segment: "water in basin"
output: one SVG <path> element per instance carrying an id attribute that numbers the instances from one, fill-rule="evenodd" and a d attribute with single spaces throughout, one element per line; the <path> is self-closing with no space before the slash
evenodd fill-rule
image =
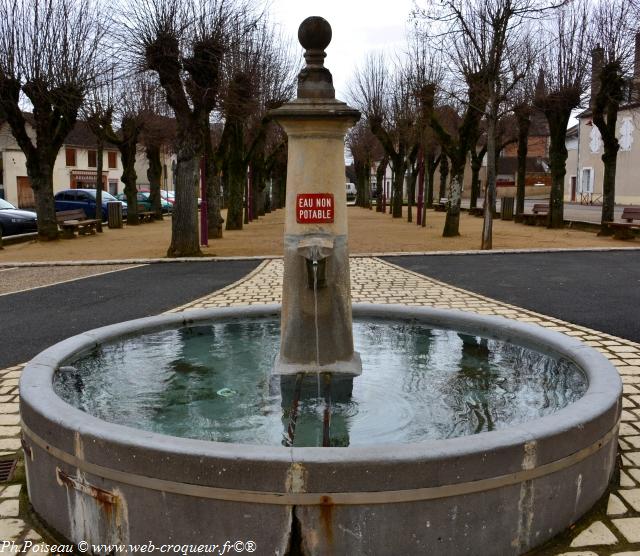
<path id="1" fill-rule="evenodd" d="M 221 321 L 146 334 L 106 344 L 70 362 L 55 374 L 54 385 L 57 394 L 72 405 L 105 421 L 174 436 L 226 442 L 267 445 L 322 446 L 328 403 L 320 387 L 304 388 L 298 405 L 294 440 L 288 431 L 292 412 L 290 392 L 280 393 L 280 381 L 270 373 L 279 348 L 280 322 L 276 317 Z M 363 359 L 363 374 L 353 380 L 352 396 L 330 402 L 330 446 L 344 446 L 418 442 L 424 440 L 449 438 L 494 430 L 551 414 L 580 398 L 589 386 L 583 373 L 575 364 L 517 345 L 429 327 L 414 321 L 354 320 L 353 330 L 355 347 Z"/>

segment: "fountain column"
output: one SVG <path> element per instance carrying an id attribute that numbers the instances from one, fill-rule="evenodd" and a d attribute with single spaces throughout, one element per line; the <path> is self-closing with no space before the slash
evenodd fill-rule
<path id="1" fill-rule="evenodd" d="M 361 372 L 360 356 L 353 349 L 349 265 L 344 146 L 345 133 L 360 118 L 360 113 L 336 99 L 331 74 L 324 66 L 325 50 L 331 39 L 331 26 L 322 17 L 309 17 L 299 27 L 298 38 L 305 51 L 306 66 L 298 75 L 297 99 L 270 112 L 288 135 L 288 162 L 286 194 L 284 252 L 284 278 L 282 298 L 281 346 L 274 373 L 284 375 L 305 372 L 327 372 L 357 375 Z"/>

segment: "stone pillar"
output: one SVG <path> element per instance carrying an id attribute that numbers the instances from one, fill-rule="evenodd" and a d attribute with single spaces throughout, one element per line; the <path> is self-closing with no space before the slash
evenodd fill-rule
<path id="1" fill-rule="evenodd" d="M 360 117 L 359 112 L 336 100 L 330 72 L 324 67 L 324 50 L 331 40 L 331 28 L 324 18 L 310 17 L 301 24 L 298 37 L 305 50 L 307 65 L 299 74 L 297 99 L 270 112 L 288 134 L 288 159 L 284 249 L 284 277 L 282 301 L 281 346 L 274 372 L 278 374 L 293 374 L 299 372 L 329 372 L 356 375 L 361 373 L 360 359 L 353 347 L 349 267 L 344 146 L 344 134 Z M 318 276 L 314 295 L 314 267 Z"/>

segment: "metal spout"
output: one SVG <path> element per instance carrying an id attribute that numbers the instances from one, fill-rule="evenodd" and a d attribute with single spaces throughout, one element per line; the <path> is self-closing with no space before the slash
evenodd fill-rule
<path id="1" fill-rule="evenodd" d="M 305 258 L 307 273 L 307 284 L 310 289 L 318 289 L 326 287 L 326 260 L 332 254 L 334 245 L 334 239 L 327 235 L 310 235 L 302 238 L 298 244 L 297 250 L 300 255 Z"/>

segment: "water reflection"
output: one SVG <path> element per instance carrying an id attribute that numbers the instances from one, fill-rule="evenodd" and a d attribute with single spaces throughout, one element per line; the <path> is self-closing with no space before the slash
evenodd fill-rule
<path id="1" fill-rule="evenodd" d="M 363 374 L 345 385 L 312 377 L 303 382 L 298 393 L 294 436 L 290 430 L 295 394 L 295 380 L 282 384 L 270 374 L 279 344 L 279 322 L 271 318 L 213 323 L 144 335 L 109 344 L 59 370 L 53 382 L 57 393 L 69 403 L 104 420 L 171 435 L 219 441 L 269 445 L 315 446 L 341 446 L 416 441 L 459 436 L 497 429 L 555 412 L 583 395 L 588 385 L 581 371 L 570 363 L 515 345 L 450 331 L 429 329 L 417 323 L 378 320 L 354 321 L 354 342 L 363 359 Z"/>

